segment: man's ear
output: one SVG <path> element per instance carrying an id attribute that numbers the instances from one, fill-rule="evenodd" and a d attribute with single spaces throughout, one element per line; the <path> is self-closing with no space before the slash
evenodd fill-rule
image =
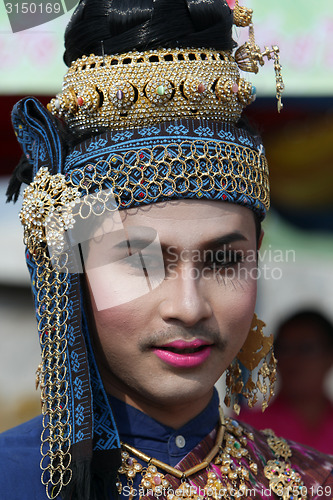
<path id="1" fill-rule="evenodd" d="M 258 242 L 258 246 L 257 250 L 259 250 L 261 246 L 264 235 L 264 231 L 262 229 L 260 235 Z"/>

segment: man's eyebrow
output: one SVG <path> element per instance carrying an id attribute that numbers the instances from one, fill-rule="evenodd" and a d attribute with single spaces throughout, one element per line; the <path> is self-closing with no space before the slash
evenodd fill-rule
<path id="1" fill-rule="evenodd" d="M 242 241 L 248 241 L 248 238 L 240 232 L 238 231 L 233 231 L 235 232 L 228 233 L 224 235 L 206 241 L 199 246 L 203 248 L 208 248 L 212 249 L 219 248 L 223 247 L 235 242 Z"/>
<path id="2" fill-rule="evenodd" d="M 153 248 L 163 248 L 163 245 L 158 243 L 150 238 L 132 238 L 128 239 L 125 239 L 121 241 L 113 246 L 113 249 L 126 249 L 133 248 L 142 250 L 148 247 Z"/>
<path id="3" fill-rule="evenodd" d="M 178 246 L 174 244 L 167 244 L 162 242 L 158 243 L 148 238 L 130 238 L 132 239 L 123 240 L 116 244 L 113 248 L 118 249 L 127 249 L 132 248 L 142 250 L 148 247 L 148 246 L 152 249 L 156 248 L 157 249 L 161 248 L 163 252 L 172 246 Z M 241 241 L 248 241 L 248 238 L 238 231 L 236 231 L 205 241 L 199 245 L 199 249 L 211 249 L 220 248 L 228 245 L 234 242 Z"/>

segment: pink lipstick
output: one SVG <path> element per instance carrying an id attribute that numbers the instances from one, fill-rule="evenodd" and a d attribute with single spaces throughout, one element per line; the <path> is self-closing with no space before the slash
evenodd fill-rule
<path id="1" fill-rule="evenodd" d="M 196 338 L 195 340 L 188 342 L 181 340 L 176 340 L 167 344 L 153 348 L 154 353 L 163 361 L 172 366 L 183 368 L 189 368 L 198 366 L 204 363 L 209 356 L 213 345 L 205 341 Z"/>

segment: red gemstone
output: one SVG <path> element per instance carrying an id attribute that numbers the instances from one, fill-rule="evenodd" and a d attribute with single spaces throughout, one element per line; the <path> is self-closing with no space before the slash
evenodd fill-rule
<path id="1" fill-rule="evenodd" d="M 140 154 L 140 157 L 141 159 L 144 158 L 144 154 Z"/>
<path id="2" fill-rule="evenodd" d="M 82 106 L 84 103 L 84 101 L 82 97 L 78 97 L 77 100 L 77 102 L 78 106 Z"/>
<path id="3" fill-rule="evenodd" d="M 142 199 L 144 197 L 144 193 L 140 193 L 139 195 Z"/>
<path id="4" fill-rule="evenodd" d="M 204 84 L 202 83 L 201 82 L 198 86 L 198 92 L 201 93 L 205 92 L 206 88 Z"/>
<path id="5" fill-rule="evenodd" d="M 222 197 L 224 200 L 228 197 L 224 194 L 223 193 Z"/>
<path id="6" fill-rule="evenodd" d="M 141 180 L 140 183 L 143 184 L 144 182 L 144 180 Z"/>

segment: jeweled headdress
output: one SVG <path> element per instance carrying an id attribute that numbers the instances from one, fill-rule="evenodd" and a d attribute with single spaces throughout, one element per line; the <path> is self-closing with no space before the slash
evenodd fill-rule
<path id="1" fill-rule="evenodd" d="M 21 220 L 24 226 L 27 260 L 34 293 L 42 356 L 38 377 L 42 392 L 43 427 L 41 453 L 42 482 L 49 498 L 78 499 L 103 498 L 106 478 L 114 482 L 119 458 L 120 442 L 107 395 L 104 389 L 94 357 L 83 299 L 78 248 L 84 239 L 75 236 L 75 229 L 91 215 L 100 216 L 122 209 L 175 199 L 208 199 L 240 204 L 252 210 L 260 222 L 269 207 L 268 167 L 261 139 L 238 125 L 242 110 L 255 99 L 255 88 L 241 75 L 239 70 L 257 72 L 265 57 L 274 59 L 279 107 L 283 88 L 277 46 L 261 52 L 254 40 L 251 11 L 236 4 L 234 14 L 224 0 L 205 1 L 165 0 L 138 2 L 146 7 L 136 19 L 131 9 L 124 12 L 129 20 L 125 28 L 115 26 L 121 1 L 80 1 L 67 31 L 65 59 L 70 66 L 61 93 L 48 105 L 48 111 L 32 97 L 20 101 L 13 110 L 14 128 L 25 155 L 8 191 L 9 197 L 17 197 L 23 172 L 32 172 L 32 184 L 25 190 Z M 249 41 L 233 53 L 231 33 L 233 18 L 236 25 L 251 28 Z"/>

